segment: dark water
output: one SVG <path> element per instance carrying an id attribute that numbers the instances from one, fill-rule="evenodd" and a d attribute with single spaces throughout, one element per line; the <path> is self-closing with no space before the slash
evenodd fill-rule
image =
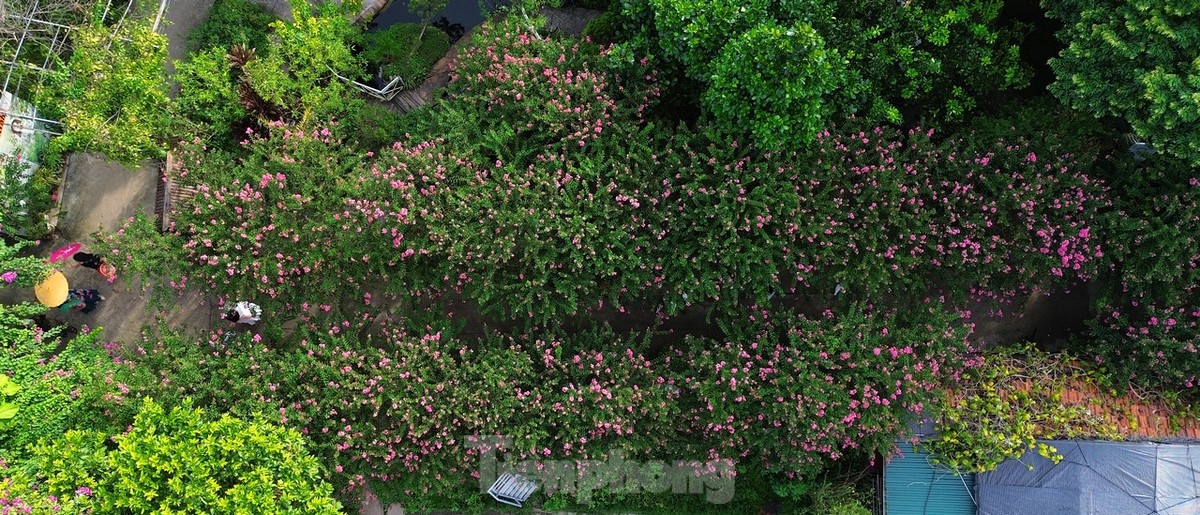
<path id="1" fill-rule="evenodd" d="M 451 24 L 459 24 L 468 29 L 481 23 L 484 17 L 480 4 L 482 1 L 488 10 L 494 9 L 499 3 L 495 0 L 449 0 L 446 9 L 433 17 L 435 21 L 444 16 Z M 373 21 L 380 28 L 385 28 L 398 23 L 421 23 L 422 19 L 408 10 L 408 0 L 395 0 L 384 11 L 377 15 Z"/>

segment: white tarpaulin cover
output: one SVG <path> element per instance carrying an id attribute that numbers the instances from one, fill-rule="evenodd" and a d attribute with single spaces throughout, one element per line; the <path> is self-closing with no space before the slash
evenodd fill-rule
<path id="1" fill-rule="evenodd" d="M 1169 515 L 1200 514 L 1200 492 L 1198 488 L 1200 457 L 1200 445 L 1110 442 L 1045 441 L 1057 449 L 1063 460 L 1057 465 L 1031 450 L 1019 460 L 1008 460 L 991 472 L 979 474 L 976 481 L 980 515 L 1103 514 L 1144 515 Z"/>

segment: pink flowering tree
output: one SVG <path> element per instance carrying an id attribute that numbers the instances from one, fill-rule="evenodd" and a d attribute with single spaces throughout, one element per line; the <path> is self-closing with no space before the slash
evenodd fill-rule
<path id="1" fill-rule="evenodd" d="M 382 152 L 370 172 L 360 178 L 359 196 L 347 202 L 348 226 L 362 227 L 376 238 L 374 246 L 390 249 L 401 262 L 422 263 L 433 276 L 478 302 L 487 311 L 545 322 L 576 313 L 583 306 L 594 305 L 607 298 L 615 302 L 623 290 L 635 288 L 651 275 L 637 267 L 642 260 L 637 251 L 650 246 L 653 238 L 641 204 L 649 205 L 635 175 L 625 176 L 597 161 L 577 160 L 568 154 L 540 154 L 527 166 L 504 165 L 481 166 L 445 151 L 445 142 L 437 141 L 409 147 L 401 144 Z"/>
<path id="2" fill-rule="evenodd" d="M 651 224 L 656 230 L 654 244 L 647 253 L 648 266 L 655 276 L 641 288 L 647 293 L 660 295 L 666 313 L 673 314 L 690 304 L 710 302 L 734 314 L 741 311 L 741 303 L 749 300 L 765 303 L 770 294 L 795 291 L 797 279 L 806 276 L 795 264 L 795 250 L 803 245 L 796 240 L 796 221 L 806 216 L 805 201 L 797 187 L 802 168 L 790 165 L 785 157 L 772 155 L 753 157 L 735 141 L 726 142 L 681 131 L 666 147 L 653 153 L 648 172 L 656 181 L 646 203 L 653 206 Z"/>
<path id="3" fill-rule="evenodd" d="M 937 145 L 931 141 L 932 131 L 911 130 L 906 134 L 877 127 L 869 130 L 832 130 L 818 135 L 818 146 L 805 175 L 797 182 L 804 210 L 795 222 L 797 270 L 825 278 L 826 283 L 841 282 L 854 295 L 923 293 L 935 286 L 956 295 L 971 291 L 1028 291 L 1035 286 L 1071 285 L 1094 277 L 1105 265 L 1094 221 L 1109 204 L 1104 185 L 1082 173 L 1070 155 L 1036 155 L 1025 142 L 1000 140 L 980 150 L 955 139 Z"/>
<path id="4" fill-rule="evenodd" d="M 221 295 L 253 297 L 263 303 L 294 304 L 333 296 L 347 284 L 362 280 L 374 266 L 367 255 L 355 246 L 353 235 L 344 234 L 331 215 L 341 210 L 341 191 L 349 173 L 362 159 L 326 129 L 303 131 L 274 122 L 268 135 L 248 134 L 243 144 L 246 154 L 238 159 L 195 142 L 182 145 L 178 151 L 182 166 L 178 183 L 192 186 L 198 193 L 173 214 L 171 230 L 163 237 L 137 238 L 150 232 L 135 223 L 124 229 L 135 237 L 123 238 L 121 234 L 100 237 L 103 244 L 124 255 L 129 268 L 151 274 L 170 274 L 173 286 L 184 287 L 191 281 Z M 166 239 L 167 247 L 137 252 L 141 240 L 151 243 Z"/>
<path id="5" fill-rule="evenodd" d="M 1105 239 L 1113 266 L 1110 288 L 1106 300 L 1116 303 L 1134 302 L 1175 306 L 1194 305 L 1200 281 L 1200 174 L 1181 161 L 1162 158 L 1144 166 L 1119 168 L 1114 191 L 1114 208 L 1106 212 L 1102 222 L 1107 235 Z"/>
<path id="6" fill-rule="evenodd" d="M 1197 371 L 1200 359 L 1196 346 L 1200 317 L 1200 304 L 1195 299 L 1200 287 L 1200 179 L 1191 167 L 1178 160 L 1156 157 L 1155 161 L 1136 167 L 1116 168 L 1119 176 L 1114 179 L 1114 208 L 1102 216 L 1106 250 L 1112 264 L 1100 284 L 1096 319 L 1090 322 L 1090 332 L 1077 342 L 1076 349 L 1082 354 L 1092 356 L 1116 387 L 1133 384 L 1156 389 L 1181 392 L 1193 399 L 1200 391 Z"/>
<path id="7" fill-rule="evenodd" d="M 356 176 L 356 186 L 341 223 L 360 228 L 376 238 L 369 246 L 388 249 L 409 270 L 421 268 L 424 287 L 460 291 L 487 311 L 502 316 L 548 322 L 606 302 L 617 304 L 654 275 L 642 266 L 644 249 L 651 247 L 653 233 L 646 212 L 652 206 L 644 190 L 650 168 L 626 163 L 650 161 L 652 132 L 644 126 L 642 114 L 656 94 L 651 73 L 635 78 L 620 77 L 607 68 L 607 51 L 590 44 L 539 38 L 508 22 L 483 25 L 456 61 L 454 78 L 447 90 L 453 101 L 435 105 L 445 137 L 423 142 L 403 141 L 383 150 L 369 169 Z"/>
<path id="8" fill-rule="evenodd" d="M 567 340 L 548 335 L 491 338 L 477 346 L 436 334 L 419 336 L 394 336 L 386 349 L 361 348 L 344 339 L 317 335 L 301 343 L 301 351 L 311 357 L 300 375 L 310 378 L 296 383 L 300 390 L 291 392 L 291 402 L 281 404 L 279 414 L 318 443 L 318 448 L 330 452 L 330 462 L 352 484 L 363 481 L 402 495 L 407 506 L 427 508 L 457 506 L 471 498 L 478 485 L 470 472 L 478 469 L 478 450 L 467 445 L 470 438 L 500 434 L 514 438 L 513 459 L 598 459 L 619 448 L 629 455 L 642 455 L 670 442 L 675 411 L 669 390 L 657 385 L 658 372 L 640 350 L 646 341 L 629 338 L 625 351 L 608 353 L 596 349 L 600 340 L 609 345 L 623 340 L 607 330 Z"/>
<path id="9" fill-rule="evenodd" d="M 792 477 L 811 477 L 833 461 L 849 455 L 868 456 L 891 453 L 896 437 L 905 433 L 905 421 L 924 412 L 961 370 L 969 327 L 931 302 L 900 312 L 858 305 L 836 315 L 826 312 L 821 318 L 757 312 L 730 327 L 731 333 L 721 342 L 695 338 L 669 353 L 669 363 L 682 396 L 685 427 L 715 455 L 732 456 L 741 463 L 760 463 L 767 471 Z"/>
<path id="10" fill-rule="evenodd" d="M 110 411 L 128 414 L 140 396 L 152 396 L 170 407 L 190 398 L 220 411 L 245 417 L 264 415 L 303 434 L 326 467 L 325 475 L 348 498 L 367 481 L 376 492 L 415 508 L 467 508 L 478 493 L 479 450 L 467 444 L 489 435 L 511 436 L 513 459 L 600 459 L 619 449 L 627 456 L 663 456 L 676 440 L 676 391 L 667 385 L 657 361 L 647 357 L 648 338 L 644 335 L 621 335 L 602 329 L 566 337 L 551 333 L 506 336 L 490 335 L 478 342 L 469 342 L 436 332 L 412 333 L 387 323 L 365 344 L 358 336 L 372 317 L 356 317 L 355 321 L 305 323 L 294 345 L 268 345 L 246 334 L 227 340 L 218 335 L 202 340 L 169 331 L 139 351 L 115 349 L 117 375 L 113 379 L 126 394 L 106 398 Z"/>
<path id="11" fill-rule="evenodd" d="M 537 37 L 511 21 L 502 20 L 482 25 L 472 36 L 472 43 L 454 60 L 454 72 L 448 91 L 454 101 L 438 107 L 449 112 L 450 131 L 465 130 L 466 141 L 478 147 L 478 164 L 489 164 L 496 160 L 522 165 L 539 152 L 585 151 L 590 155 L 615 150 L 631 142 L 626 137 L 644 121 L 645 113 L 659 94 L 652 71 L 644 64 L 632 66 L 642 75 L 616 75 L 608 50 L 589 43 Z M 475 123 L 462 128 L 460 117 L 467 117 Z"/>
<path id="12" fill-rule="evenodd" d="M 990 284 L 1038 286 L 1072 286 L 1078 282 L 1094 280 L 1108 265 L 1104 247 L 1105 235 L 1101 235 L 1100 216 L 1112 207 L 1108 185 L 1085 172 L 1087 165 L 1071 153 L 1056 149 L 1054 153 L 1040 152 L 1041 146 L 1024 136 L 1012 134 L 1006 138 L 998 140 L 988 149 L 979 150 L 968 162 L 949 155 L 950 161 L 965 168 L 966 177 L 973 180 L 981 191 L 996 202 L 995 221 L 990 232 L 1003 241 L 1006 252 L 998 254 L 994 259 L 1002 268 L 985 276 Z M 961 145 L 962 141 L 951 141 L 949 145 Z"/>
<path id="13" fill-rule="evenodd" d="M 1108 308 L 1113 310 L 1101 313 L 1090 325 L 1091 331 L 1081 347 L 1085 353 L 1092 355 L 1100 370 L 1114 386 L 1125 387 L 1130 383 L 1159 391 L 1181 392 L 1185 398 L 1195 399 L 1200 393 L 1200 319 L 1200 308 L 1193 303 L 1181 306 L 1160 306 L 1134 302 L 1123 309 Z"/>

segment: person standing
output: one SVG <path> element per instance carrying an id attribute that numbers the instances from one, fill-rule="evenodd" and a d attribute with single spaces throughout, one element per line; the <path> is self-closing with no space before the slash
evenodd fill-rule
<path id="1" fill-rule="evenodd" d="M 115 267 L 110 264 L 99 255 L 83 252 L 77 252 L 71 256 L 81 266 L 94 269 L 110 283 L 114 282 L 117 277 Z"/>

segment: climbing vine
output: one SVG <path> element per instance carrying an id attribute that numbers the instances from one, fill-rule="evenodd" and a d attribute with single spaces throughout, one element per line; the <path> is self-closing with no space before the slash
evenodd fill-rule
<path id="1" fill-rule="evenodd" d="M 1003 348 L 982 358 L 964 374 L 953 392 L 947 392 L 943 408 L 937 420 L 938 436 L 922 444 L 936 461 L 953 469 L 978 473 L 990 471 L 1007 459 L 1018 459 L 1028 451 L 1035 450 L 1042 456 L 1057 463 L 1063 458 L 1053 446 L 1038 442 L 1038 438 L 1118 438 L 1117 428 L 1090 410 L 1090 401 L 1067 401 L 1063 395 L 1066 390 L 1096 384 L 1091 371 L 1069 357 L 1045 353 L 1027 345 Z"/>

